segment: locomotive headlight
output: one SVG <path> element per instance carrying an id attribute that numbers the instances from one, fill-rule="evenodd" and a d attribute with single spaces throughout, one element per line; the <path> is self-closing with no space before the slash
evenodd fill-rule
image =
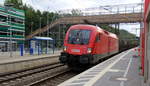
<path id="1" fill-rule="evenodd" d="M 87 51 L 87 53 L 91 53 L 92 52 L 92 48 L 88 48 Z"/>
<path id="2" fill-rule="evenodd" d="M 63 50 L 66 51 L 67 49 L 67 47 L 65 45 Z"/>

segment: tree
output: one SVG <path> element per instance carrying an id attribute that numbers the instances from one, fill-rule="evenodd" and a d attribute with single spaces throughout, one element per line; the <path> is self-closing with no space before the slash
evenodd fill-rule
<path id="1" fill-rule="evenodd" d="M 22 0 L 5 0 L 4 5 L 8 5 L 13 4 L 12 8 L 13 7 L 18 9 L 22 9 L 23 5 Z"/>
<path id="2" fill-rule="evenodd" d="M 81 16 L 82 14 L 81 10 L 75 9 L 74 9 L 71 11 L 73 17 L 74 16 Z"/>

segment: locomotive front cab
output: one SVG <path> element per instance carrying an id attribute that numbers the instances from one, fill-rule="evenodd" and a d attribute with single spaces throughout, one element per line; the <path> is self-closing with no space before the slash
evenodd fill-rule
<path id="1" fill-rule="evenodd" d="M 68 64 L 73 63 L 87 64 L 89 63 L 89 59 L 91 55 L 92 51 L 92 47 L 90 47 L 90 43 L 91 45 L 90 41 L 92 32 L 92 30 L 86 29 L 70 29 L 67 34 L 66 36 L 66 40 L 64 42 L 64 52 L 61 53 L 60 61 L 63 63 L 70 63 Z"/>
<path id="2" fill-rule="evenodd" d="M 67 42 L 67 46 L 65 46 L 66 50 L 66 52 L 68 52 L 70 54 L 77 55 L 81 55 L 89 53 L 91 53 L 91 48 L 88 48 L 89 44 L 90 37 L 91 31 L 92 30 L 80 29 L 72 29 L 74 30 L 70 30 L 69 33 Z"/>

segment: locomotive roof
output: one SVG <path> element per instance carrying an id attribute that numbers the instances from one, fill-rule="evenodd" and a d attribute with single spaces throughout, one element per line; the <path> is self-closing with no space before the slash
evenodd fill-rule
<path id="1" fill-rule="evenodd" d="M 95 30 L 99 30 L 100 32 L 104 30 L 100 28 L 97 28 L 97 26 L 85 24 L 76 24 L 78 25 L 74 25 L 70 27 L 72 28 L 76 29 L 74 28 L 79 29 L 77 28 L 83 29 Z M 84 27 L 85 28 L 83 28 L 83 27 Z"/>
<path id="2" fill-rule="evenodd" d="M 99 27 L 96 28 L 100 29 L 100 31 L 104 33 L 113 38 L 114 38 L 118 39 L 117 35 L 113 33 L 107 31 Z"/>
<path id="3" fill-rule="evenodd" d="M 106 34 L 111 37 L 115 38 L 119 38 L 116 36 L 116 34 L 109 32 L 97 26 L 85 24 L 79 24 L 71 26 L 71 28 L 77 28 L 78 30 L 78 27 L 91 27 L 87 29 L 93 30 L 96 30 L 102 33 Z"/>
<path id="4" fill-rule="evenodd" d="M 95 28 L 97 26 L 85 24 L 79 24 L 71 26 L 71 28 L 82 27 L 86 27 Z"/>
<path id="5" fill-rule="evenodd" d="M 109 36 L 113 37 L 114 38 L 118 39 L 117 35 L 113 33 L 110 33 L 109 31 Z"/>

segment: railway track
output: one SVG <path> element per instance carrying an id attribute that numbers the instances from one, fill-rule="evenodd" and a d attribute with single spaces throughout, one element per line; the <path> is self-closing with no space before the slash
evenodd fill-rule
<path id="1" fill-rule="evenodd" d="M 28 86 L 56 86 L 61 83 L 67 80 L 68 79 L 69 79 L 78 74 L 79 73 L 72 72 L 71 70 L 67 70 L 56 74 L 52 76 L 47 77 L 39 81 L 33 83 Z"/>
<path id="2" fill-rule="evenodd" d="M 8 74 L 4 75 L 0 75 L 0 86 L 56 86 L 61 83 L 67 80 L 68 79 L 69 79 L 78 74 L 79 74 L 79 73 L 71 71 L 71 69 L 70 69 L 66 66 L 57 62 L 55 62 L 55 63 L 43 66 L 43 67 L 36 68 L 24 71 L 21 72 Z"/>
<path id="3" fill-rule="evenodd" d="M 48 65 L 44 67 L 40 67 L 32 70 L 29 70 L 21 72 L 4 75 L 1 75 L 0 78 L 0 86 L 19 86 L 32 85 L 30 84 L 41 80 L 46 77 L 54 75 L 61 72 L 69 70 L 67 67 L 68 66 L 65 66 L 59 63 L 53 63 L 55 64 Z"/>
<path id="4" fill-rule="evenodd" d="M 78 74 L 80 73 L 78 72 L 79 73 L 75 72 L 74 72 L 69 69 L 67 70 L 63 71 L 53 74 L 55 75 L 49 76 L 33 83 L 27 85 L 30 86 L 56 86 L 61 83 L 67 80 L 68 79 L 69 79 Z M 106 58 L 101 60 L 102 61 L 98 61 L 100 62 L 96 64 L 98 64 L 106 60 L 107 60 L 112 56 L 117 55 L 115 54 L 113 55 L 112 55 Z M 81 70 L 80 72 L 82 72 Z"/>

